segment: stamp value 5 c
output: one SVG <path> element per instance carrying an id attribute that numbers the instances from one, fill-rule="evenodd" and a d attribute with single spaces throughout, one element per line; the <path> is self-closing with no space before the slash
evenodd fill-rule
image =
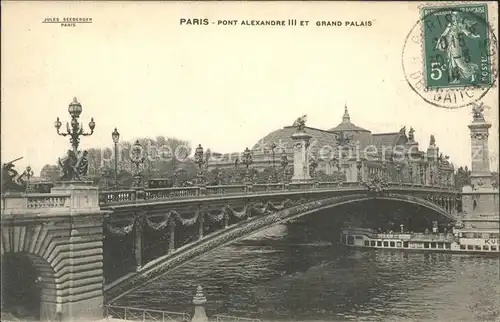
<path id="1" fill-rule="evenodd" d="M 427 89 L 433 89 L 476 87 L 484 87 L 491 86 L 493 81 L 491 58 L 489 54 L 490 43 L 487 4 L 464 4 L 455 6 L 439 7 L 434 6 L 421 8 L 422 29 L 424 53 L 424 76 Z"/>

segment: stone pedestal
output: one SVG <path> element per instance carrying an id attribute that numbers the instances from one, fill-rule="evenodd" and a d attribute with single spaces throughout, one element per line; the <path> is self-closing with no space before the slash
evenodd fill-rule
<path id="1" fill-rule="evenodd" d="M 469 125 L 471 140 L 471 184 L 473 187 L 484 188 L 488 188 L 492 187 L 491 182 L 491 175 L 489 163 L 489 155 L 488 140 L 490 124 L 485 121 L 484 118 L 475 118 L 473 122 Z"/>
<path id="2" fill-rule="evenodd" d="M 100 210 L 99 203 L 99 192 L 98 188 L 92 185 L 93 183 L 89 181 L 68 181 L 64 182 L 57 182 L 51 190 L 51 194 L 70 194 L 70 205 L 71 212 L 76 214 L 85 212 L 90 213 L 95 212 Z"/>
<path id="3" fill-rule="evenodd" d="M 304 132 L 295 132 L 292 136 L 294 143 L 294 161 L 293 165 L 294 169 L 293 176 L 291 180 L 294 183 L 307 182 L 311 182 L 311 177 L 309 173 L 309 160 L 308 151 L 309 143 L 311 136 Z"/>
<path id="4" fill-rule="evenodd" d="M 54 268 L 57 276 L 55 280 L 57 292 L 56 303 L 48 303 L 42 306 L 42 319 L 52 320 L 56 317 L 62 321 L 85 321 L 102 319 L 104 302 L 103 291 L 103 217 L 110 212 L 100 210 L 99 203 L 99 191 L 97 187 L 92 186 L 92 182 L 80 182 L 71 181 L 56 183 L 55 187 L 51 189 L 51 194 L 69 194 L 69 214 L 61 214 L 61 218 L 70 215 L 67 220 L 63 218 L 57 219 L 70 229 L 69 238 L 66 243 L 66 251 L 55 257 L 61 259 Z"/>
<path id="5" fill-rule="evenodd" d="M 203 293 L 203 289 L 200 285 L 199 287 L 198 285 L 196 294 L 193 299 L 193 303 L 195 307 L 194 313 L 191 322 L 208 322 L 208 318 L 205 311 L 204 304 L 205 304 L 207 300 Z"/>

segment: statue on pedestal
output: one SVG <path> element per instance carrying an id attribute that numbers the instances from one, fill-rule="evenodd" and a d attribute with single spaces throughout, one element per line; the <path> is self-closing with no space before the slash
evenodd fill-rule
<path id="1" fill-rule="evenodd" d="M 473 104 L 472 102 L 472 109 L 473 117 L 474 121 L 484 121 L 484 112 L 485 108 L 489 108 L 487 106 L 486 107 L 482 101 L 480 104 L 478 104 L 474 102 Z"/>
<path id="2" fill-rule="evenodd" d="M 62 159 L 58 159 L 58 163 L 61 168 L 62 172 L 61 181 L 70 181 L 77 180 L 81 181 L 83 177 L 87 175 L 88 167 L 87 151 L 83 151 L 79 156 L 72 150 L 67 150 L 67 156 Z"/>
<path id="3" fill-rule="evenodd" d="M 26 187 L 26 183 L 23 179 L 25 173 L 19 175 L 18 171 L 14 169 L 14 162 L 15 162 L 23 158 L 21 157 L 9 162 L 3 164 L 2 169 L 2 192 L 9 191 L 14 191 L 21 192 L 25 191 Z"/>
<path id="4" fill-rule="evenodd" d="M 436 141 L 434 135 L 430 135 L 430 141 L 429 146 L 435 146 Z"/>
<path id="5" fill-rule="evenodd" d="M 304 132 L 305 130 L 305 124 L 307 120 L 307 115 L 303 115 L 295 120 L 292 126 L 296 127 L 298 132 Z"/>
<path id="6" fill-rule="evenodd" d="M 414 133 L 415 131 L 411 126 L 410 129 L 408 133 L 408 140 L 411 142 L 415 141 L 414 140 Z"/>

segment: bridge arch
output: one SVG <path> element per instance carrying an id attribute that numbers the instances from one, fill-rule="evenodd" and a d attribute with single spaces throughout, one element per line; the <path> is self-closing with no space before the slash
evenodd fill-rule
<path id="1" fill-rule="evenodd" d="M 348 195 L 336 196 L 313 201 L 306 201 L 301 204 L 280 210 L 273 213 L 258 217 L 250 221 L 245 221 L 240 225 L 228 229 L 215 236 L 208 235 L 203 239 L 183 247 L 182 253 L 176 253 L 172 256 L 166 255 L 146 264 L 141 270 L 133 273 L 126 278 L 105 287 L 105 296 L 108 302 L 113 302 L 134 290 L 158 278 L 170 270 L 194 260 L 199 257 L 207 254 L 221 247 L 225 246 L 277 224 L 285 222 L 320 211 L 351 203 L 372 200 L 393 200 L 423 206 L 452 221 L 456 219 L 443 208 L 427 200 L 417 197 L 394 193 L 386 193 L 382 195 L 374 196 L 370 196 L 365 192 Z"/>
<path id="2" fill-rule="evenodd" d="M 429 201 L 415 196 L 392 193 L 388 193 L 378 196 L 368 196 L 365 194 L 358 194 L 324 199 L 325 204 L 318 204 L 318 208 L 313 208 L 301 214 L 297 214 L 286 220 L 297 218 L 320 211 L 336 207 L 347 204 L 372 200 L 385 200 L 400 201 L 424 207 L 435 212 L 437 214 L 451 221 L 455 221 L 457 219 L 445 209 Z M 313 204 L 318 202 L 315 201 L 310 203 Z M 310 204 L 307 203 L 303 205 Z"/>
<path id="3" fill-rule="evenodd" d="M 42 224 L 32 227 L 14 227 L 5 225 L 1 230 L 1 252 L 2 262 L 8 264 L 2 268 L 2 277 L 6 279 L 12 278 L 23 284 L 23 287 L 31 291 L 31 300 L 39 303 L 24 303 L 23 309 L 30 309 L 31 318 L 40 319 L 53 318 L 59 310 L 61 282 L 59 283 L 55 260 L 60 250 L 47 225 Z M 9 296 L 15 296 L 16 291 L 16 285 L 14 282 L 13 288 L 2 291 L 2 304 L 5 298 L 9 303 Z M 21 304 L 13 300 L 13 305 Z"/>

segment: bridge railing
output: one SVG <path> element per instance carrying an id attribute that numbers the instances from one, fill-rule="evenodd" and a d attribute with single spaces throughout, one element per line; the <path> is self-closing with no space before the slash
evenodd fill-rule
<path id="1" fill-rule="evenodd" d="M 319 190 L 324 189 L 341 189 L 358 188 L 363 185 L 358 182 L 308 182 L 304 183 L 280 183 L 262 184 L 205 186 L 164 188 L 144 189 L 140 195 L 138 190 L 106 191 L 100 193 L 100 205 L 132 202 L 142 200 L 154 200 L 177 199 L 201 197 L 229 195 L 240 195 L 262 193 L 272 193 Z M 389 183 L 386 188 L 388 189 L 395 188 L 414 188 L 444 190 L 457 190 L 453 187 L 449 186 L 444 186 L 401 183 Z"/>
<path id="2" fill-rule="evenodd" d="M 7 212 L 14 214 L 19 211 L 20 214 L 30 210 L 38 211 L 42 209 L 51 209 L 51 211 L 67 211 L 71 206 L 71 195 L 68 193 L 14 193 L 10 194 L 8 193 L 2 195 L 1 202 L 1 207 L 2 213 Z"/>
<path id="3" fill-rule="evenodd" d="M 108 205 L 133 203 L 139 201 L 170 200 L 203 197 L 237 195 L 247 195 L 263 193 L 275 193 L 305 191 L 323 190 L 336 189 L 340 190 L 344 189 L 363 188 L 364 184 L 357 182 L 308 182 L 306 183 L 281 183 L 263 184 L 206 186 L 144 189 L 140 190 L 133 189 L 114 191 L 101 191 L 99 194 L 99 203 L 101 206 Z M 8 211 L 14 214 L 18 209 L 21 213 L 27 209 L 37 211 L 44 208 L 49 208 L 55 211 L 65 211 L 71 207 L 71 197 L 69 193 L 8 193 L 2 195 L 1 204 L 2 211 Z M 427 185 L 403 183 L 389 183 L 385 189 L 422 189 L 426 190 L 431 189 L 436 190 L 458 192 L 457 188 L 449 186 Z"/>
<path id="4" fill-rule="evenodd" d="M 123 306 L 107 305 L 105 308 L 105 313 L 107 318 L 113 318 L 120 319 L 128 321 L 140 321 L 147 322 L 145 321 L 178 322 L 185 322 L 190 321 L 191 318 L 189 314 L 185 313 L 164 311 L 160 310 L 146 309 L 127 307 Z"/>

